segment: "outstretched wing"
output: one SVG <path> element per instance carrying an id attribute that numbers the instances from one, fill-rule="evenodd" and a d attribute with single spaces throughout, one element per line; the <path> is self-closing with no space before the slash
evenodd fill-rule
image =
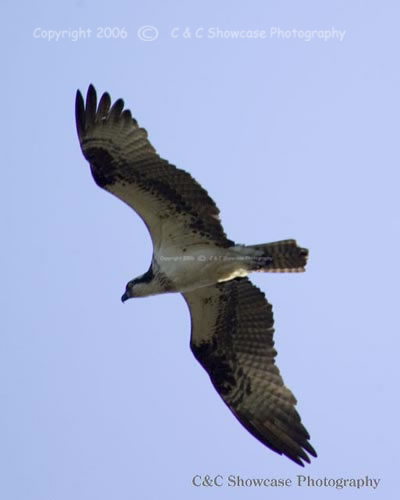
<path id="1" fill-rule="evenodd" d="M 310 437 L 295 408 L 296 400 L 292 393 L 284 384 L 274 360 L 276 353 L 273 338 L 273 317 L 272 308 L 261 291 L 246 278 L 241 278 L 194 290 L 184 295 L 190 309 L 192 325 L 191 348 L 195 356 L 208 373 L 214 386 L 225 402 L 244 427 L 260 441 L 277 453 L 284 454 L 299 465 L 310 461 L 306 452 L 315 457 L 316 452 L 309 442 Z"/>
<path id="2" fill-rule="evenodd" d="M 94 179 L 99 186 L 112 193 L 133 208 L 143 219 L 151 235 L 155 249 L 159 249 L 161 245 L 181 247 L 198 243 L 227 247 L 233 244 L 226 236 L 219 219 L 219 210 L 207 193 L 191 175 L 161 159 L 147 138 L 147 131 L 139 126 L 129 110 L 124 110 L 124 100 L 118 99 L 112 107 L 109 93 L 104 93 L 98 105 L 95 88 L 91 84 L 87 91 L 86 106 L 80 91 L 76 96 L 76 124 L 82 151 L 85 157 L 89 161 Z"/>

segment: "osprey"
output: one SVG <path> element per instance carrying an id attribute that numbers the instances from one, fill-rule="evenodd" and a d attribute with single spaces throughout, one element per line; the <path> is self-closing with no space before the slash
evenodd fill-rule
<path id="1" fill-rule="evenodd" d="M 76 97 L 76 125 L 82 151 L 89 163 L 94 180 L 101 187 L 118 197 L 137 212 L 148 228 L 153 244 L 152 262 L 147 272 L 129 282 L 122 297 L 123 302 L 130 298 L 177 291 L 182 294 L 189 308 L 191 317 L 191 351 L 208 373 L 215 388 L 229 408 L 246 429 L 262 443 L 279 454 L 283 454 L 301 466 L 310 461 L 309 455 L 318 456 L 309 441 L 310 437 L 295 408 L 296 398 L 285 385 L 275 362 L 273 317 L 272 308 L 261 291 L 248 280 L 247 275 L 253 271 L 266 272 L 304 271 L 308 251 L 297 246 L 295 239 L 249 246 L 236 244 L 226 236 L 220 221 L 218 208 L 207 192 L 189 173 L 177 168 L 159 156 L 147 137 L 147 133 L 124 107 L 123 99 L 118 99 L 112 106 L 109 93 L 104 93 L 98 104 L 95 88 L 90 84 L 85 103 L 78 89 Z"/>

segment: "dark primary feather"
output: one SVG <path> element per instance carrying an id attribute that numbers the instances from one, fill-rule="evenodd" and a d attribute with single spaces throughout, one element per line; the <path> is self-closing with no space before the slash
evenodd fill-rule
<path id="1" fill-rule="evenodd" d="M 192 325 L 191 347 L 195 356 L 209 374 L 213 384 L 225 402 L 245 428 L 264 444 L 279 454 L 284 454 L 299 465 L 310 461 L 308 454 L 316 458 L 316 452 L 309 442 L 310 437 L 295 408 L 296 399 L 284 384 L 274 360 L 276 354 L 273 338 L 273 319 L 272 308 L 261 291 L 245 277 L 184 293 L 191 313 Z"/>
<path id="2" fill-rule="evenodd" d="M 208 194 L 191 175 L 161 159 L 148 140 L 146 131 L 133 119 L 129 110 L 123 111 L 124 106 L 123 99 L 118 99 L 111 107 L 111 100 L 108 93 L 103 94 L 98 105 L 95 88 L 91 84 L 87 91 L 86 106 L 80 91 L 76 97 L 76 126 L 83 154 L 89 162 L 94 179 L 99 186 L 114 194 L 133 208 L 142 218 L 150 231 L 154 244 L 160 244 L 161 237 L 171 243 L 182 243 L 182 238 L 188 238 L 191 244 L 198 242 L 225 247 L 230 247 L 234 243 L 226 237 L 219 219 L 219 211 L 215 203 Z"/>

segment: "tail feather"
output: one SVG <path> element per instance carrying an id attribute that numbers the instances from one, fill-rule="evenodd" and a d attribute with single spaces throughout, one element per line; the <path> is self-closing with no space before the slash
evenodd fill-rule
<path id="1" fill-rule="evenodd" d="M 247 249 L 253 249 L 260 253 L 259 255 L 270 260 L 267 265 L 253 270 L 264 272 L 301 272 L 305 271 L 305 266 L 307 262 L 308 254 L 308 250 L 298 246 L 295 240 L 289 239 L 271 243 L 248 246 Z"/>

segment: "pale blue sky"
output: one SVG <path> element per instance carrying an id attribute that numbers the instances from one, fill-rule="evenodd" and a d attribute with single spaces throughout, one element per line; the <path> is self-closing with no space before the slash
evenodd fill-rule
<path id="1" fill-rule="evenodd" d="M 51 2 L 2 2 L 1 10 L 3 163 L 2 170 L 2 332 L 0 336 L 0 498 L 10 500 L 236 499 L 359 498 L 367 493 L 352 489 L 294 487 L 271 491 L 267 488 L 195 488 L 190 481 L 197 474 L 292 478 L 301 473 L 317 478 L 380 478 L 381 482 L 370 498 L 396 498 L 398 466 L 398 383 L 399 109 L 398 23 L 400 8 L 397 1 L 187 1 L 109 2 L 88 0 Z M 186 305 L 179 295 L 160 296 L 121 304 L 120 297 L 127 281 L 147 270 L 151 256 L 151 243 L 143 223 L 129 208 L 95 186 L 77 140 L 74 119 L 74 98 L 77 87 L 85 92 L 89 83 L 124 100 L 163 157 L 190 172 L 206 187 L 221 209 L 224 226 L 231 239 L 251 244 L 293 237 L 311 251 L 306 274 L 260 275 L 253 277 L 275 308 L 277 360 L 285 381 L 299 399 L 298 408 L 319 455 L 305 470 L 266 449 L 241 427 L 225 406 L 189 350 L 190 321 Z M 346 31 L 342 40 L 270 38 L 271 28 Z M 92 29 L 91 39 L 35 39 L 34 32 L 80 29 Z M 208 29 L 267 31 L 264 39 L 207 38 Z M 127 38 L 97 38 L 99 28 L 125 28 Z M 148 24 L 158 29 L 158 38 L 148 43 L 139 39 L 138 29 Z M 181 36 L 187 27 L 193 38 L 171 37 L 174 27 Z M 203 38 L 195 38 L 196 29 L 203 28 Z"/>

